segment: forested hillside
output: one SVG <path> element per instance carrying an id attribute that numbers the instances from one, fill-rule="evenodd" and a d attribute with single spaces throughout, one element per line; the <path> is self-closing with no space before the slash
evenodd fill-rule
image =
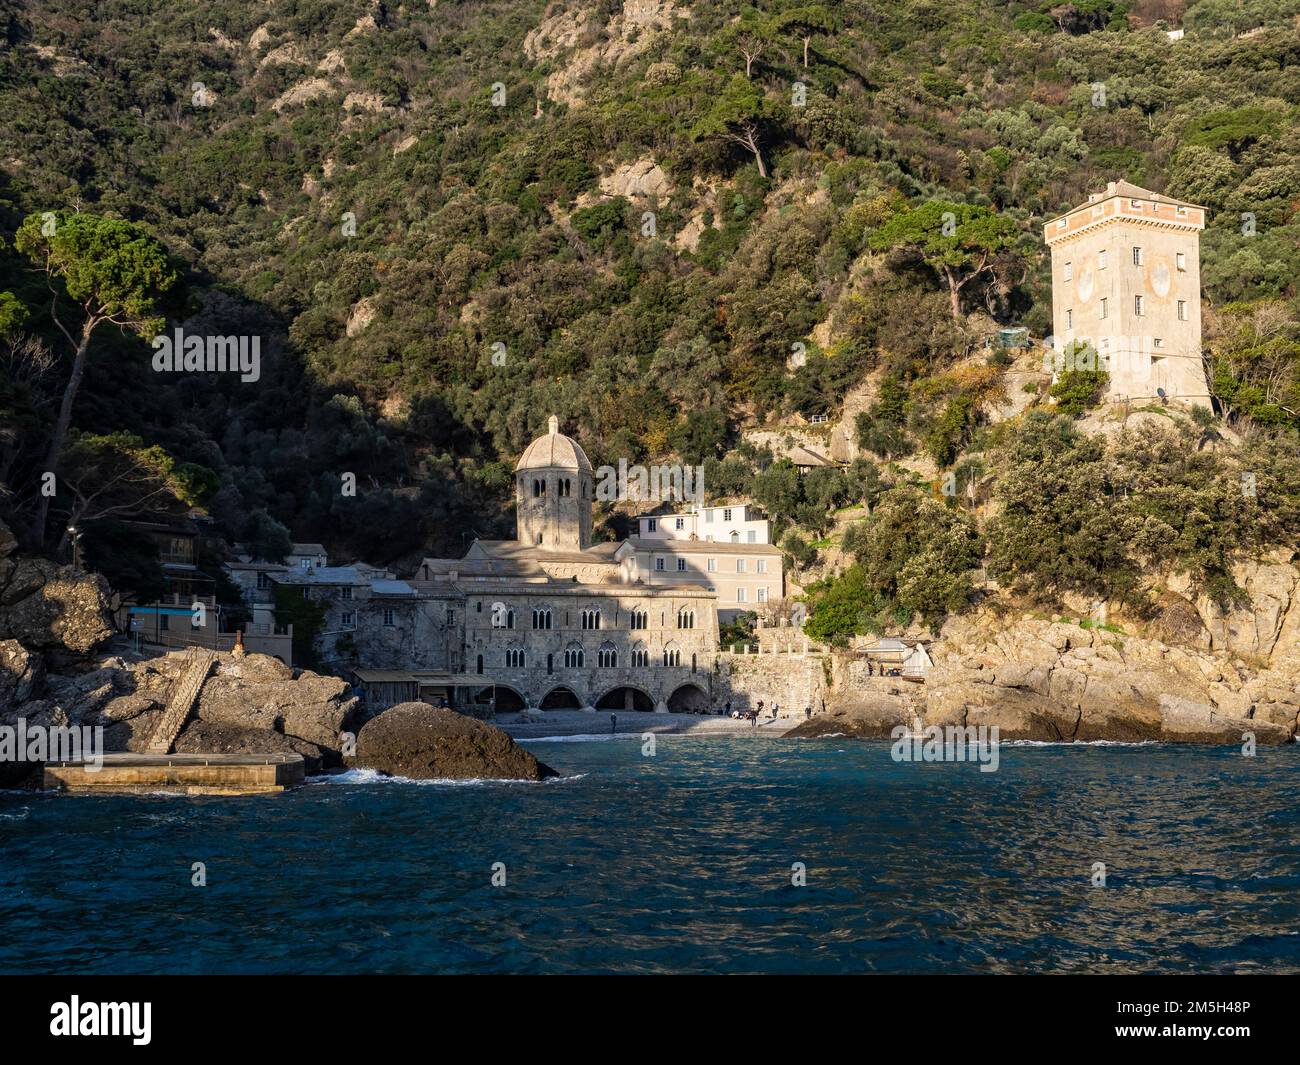
<path id="1" fill-rule="evenodd" d="M 815 592 L 824 636 L 963 607 L 975 565 L 1036 596 L 1069 590 L 1145 603 L 1162 573 L 1189 571 L 1203 588 L 1230 600 L 1234 557 L 1296 540 L 1300 524 L 1300 124 L 1300 4 L 1293 0 L 1078 0 L 851 0 L 847 3 L 481 0 L 467 2 L 26 0 L 0 13 L 0 513 L 35 546 L 58 551 L 69 519 L 85 522 L 107 570 L 121 517 L 201 507 L 230 541 L 321 540 L 338 556 L 385 562 L 462 549 L 467 537 L 510 530 L 511 462 L 554 411 L 595 462 L 704 462 L 711 493 L 757 497 L 805 563 L 837 507 L 869 505 L 844 546 L 857 565 Z M 1096 375 L 1025 389 L 1028 412 L 992 418 L 1008 397 L 1009 355 L 985 347 L 999 324 L 1050 333 L 1049 273 L 1041 223 L 1119 177 L 1210 208 L 1202 245 L 1207 350 L 1217 409 L 1102 438 L 1076 422 L 1096 405 Z M 804 478 L 742 434 L 824 414 L 838 420 L 847 395 L 865 396 L 852 466 Z M 261 376 L 155 373 L 150 338 L 183 325 L 189 333 L 261 337 Z M 59 413 L 80 350 L 85 369 L 62 434 Z M 935 243 L 943 213 L 957 216 L 961 238 Z M 944 497 L 927 480 L 954 471 L 959 492 Z M 346 472 L 357 475 L 356 497 L 339 492 Z M 58 494 L 41 494 L 52 467 Z"/>

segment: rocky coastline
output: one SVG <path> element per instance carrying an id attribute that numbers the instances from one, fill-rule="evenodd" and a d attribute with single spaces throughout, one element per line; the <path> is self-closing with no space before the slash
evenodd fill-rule
<path id="1" fill-rule="evenodd" d="M 1293 743 L 1300 720 L 1300 574 L 1289 552 L 1239 567 L 1234 575 L 1249 603 L 1228 612 L 1212 601 L 1165 589 L 1158 616 L 1141 623 L 1126 618 L 1104 626 L 1084 617 L 1027 613 L 996 597 L 977 611 L 948 620 L 930 649 L 935 664 L 922 686 L 866 675 L 861 668 L 849 667 L 837 683 L 826 713 L 790 731 L 793 736 L 844 735 L 886 739 L 897 726 L 998 726 L 1001 739 L 1051 742 L 1140 741 L 1241 744 L 1249 733 L 1257 744 Z"/>

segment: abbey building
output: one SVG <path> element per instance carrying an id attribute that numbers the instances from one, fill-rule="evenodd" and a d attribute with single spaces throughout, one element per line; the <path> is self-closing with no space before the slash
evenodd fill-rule
<path id="1" fill-rule="evenodd" d="M 712 507 L 640 519 L 640 535 L 621 542 L 592 543 L 594 471 L 582 448 L 550 418 L 548 432 L 530 443 L 515 468 L 516 536 L 511 540 L 475 540 L 461 559 L 426 558 L 409 579 L 360 567 L 287 568 L 270 576 L 271 583 L 295 586 L 327 607 L 321 649 L 324 659 L 352 675 L 373 706 L 420 699 L 468 709 L 691 710 L 713 701 L 711 678 L 717 653 L 719 618 L 759 608 L 783 595 L 782 555 L 767 537 L 767 522 L 746 505 Z"/>

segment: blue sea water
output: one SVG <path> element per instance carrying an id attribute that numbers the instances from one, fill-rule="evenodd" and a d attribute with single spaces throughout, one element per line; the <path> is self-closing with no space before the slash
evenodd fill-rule
<path id="1" fill-rule="evenodd" d="M 414 784 L 350 774 L 277 796 L 236 798 L 86 797 L 0 793 L 0 971 L 112 973 L 723 972 L 1276 972 L 1300 970 L 1300 748 L 1264 748 L 1248 759 L 1238 749 L 1150 745 L 1004 746 L 998 772 L 983 773 L 973 764 L 895 764 L 885 743 L 661 737 L 651 758 L 634 737 L 527 745 L 567 777 L 545 783 Z M 195 862 L 206 866 L 207 887 L 190 885 Z M 1095 862 L 1106 863 L 1106 887 L 1091 886 Z M 791 885 L 795 862 L 806 866 L 807 886 Z M 506 885 L 492 886 L 493 863 L 504 863 Z"/>

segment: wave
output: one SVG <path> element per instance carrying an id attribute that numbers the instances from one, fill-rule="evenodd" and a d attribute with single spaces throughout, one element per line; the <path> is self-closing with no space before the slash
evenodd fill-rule
<path id="1" fill-rule="evenodd" d="M 372 784 L 459 787 L 472 787 L 496 785 L 534 785 L 562 781 L 580 779 L 587 774 L 555 777 L 542 781 L 515 780 L 499 778 L 441 778 L 419 779 L 385 775 L 374 769 L 354 768 L 342 773 L 311 777 L 305 782 L 309 785 L 341 784 L 346 785 L 365 785 Z"/>

